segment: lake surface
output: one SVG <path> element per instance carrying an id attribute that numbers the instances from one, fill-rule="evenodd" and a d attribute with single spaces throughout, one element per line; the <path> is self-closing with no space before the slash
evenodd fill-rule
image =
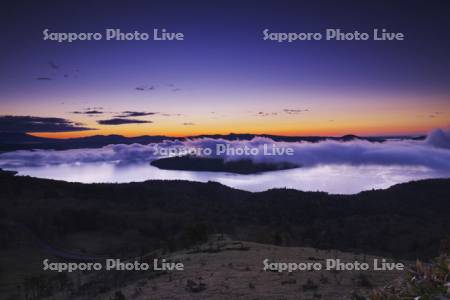
<path id="1" fill-rule="evenodd" d="M 43 166 L 7 168 L 17 170 L 20 175 L 27 175 L 35 177 L 86 183 L 117 183 L 136 182 L 154 179 L 162 179 L 169 180 L 178 179 L 203 182 L 216 181 L 228 186 L 244 190 L 257 192 L 273 188 L 292 188 L 305 191 L 323 191 L 338 194 L 351 194 L 366 190 L 387 188 L 395 184 L 419 179 L 450 177 L 450 172 L 437 171 L 423 166 L 389 166 L 367 165 L 363 166 L 343 165 L 319 165 L 312 167 L 262 173 L 261 174 L 243 175 L 227 173 L 161 170 L 146 163 L 129 164 L 124 166 L 109 162 L 96 162 L 92 163 L 82 163 L 51 165 Z"/>

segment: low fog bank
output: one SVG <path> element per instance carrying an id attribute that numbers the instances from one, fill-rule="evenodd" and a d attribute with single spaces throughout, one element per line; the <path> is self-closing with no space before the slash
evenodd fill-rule
<path id="1" fill-rule="evenodd" d="M 222 157 L 226 160 L 251 159 L 255 162 L 288 162 L 307 167 L 311 167 L 319 165 L 354 165 L 358 166 L 373 165 L 423 166 L 432 169 L 450 171 L 450 131 L 436 129 L 429 133 L 426 139 L 422 141 L 408 140 L 396 140 L 379 143 L 370 142 L 365 140 L 337 141 L 327 140 L 315 143 L 307 142 L 277 142 L 267 138 L 259 137 L 244 141 L 232 141 L 208 138 L 201 138 L 184 141 L 165 141 L 161 143 L 152 143 L 147 145 L 137 144 L 126 145 L 122 144 L 109 145 L 98 149 L 77 149 L 60 151 L 50 150 L 22 150 L 0 154 L 0 168 L 40 167 L 50 165 L 99 163 L 98 162 L 114 163 L 118 165 L 128 165 L 138 163 L 148 163 L 152 160 L 166 156 L 160 154 L 166 150 L 171 151 L 175 149 L 194 152 L 203 156 Z M 273 155 L 273 148 L 280 149 L 291 149 L 291 155 L 282 150 L 278 155 Z M 237 155 L 236 153 L 246 148 L 253 149 L 249 155 Z M 226 153 L 216 153 L 217 148 L 228 149 Z M 210 155 L 206 155 L 201 149 L 211 149 Z M 271 155 L 267 155 L 267 150 L 271 151 Z"/>

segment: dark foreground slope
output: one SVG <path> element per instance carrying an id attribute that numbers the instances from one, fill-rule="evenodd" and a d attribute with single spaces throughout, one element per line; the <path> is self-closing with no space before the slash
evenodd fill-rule
<path id="1" fill-rule="evenodd" d="M 217 183 L 199 183 L 183 181 L 151 181 L 140 183 L 118 184 L 80 184 L 0 174 L 0 248 L 14 247 L 23 234 L 18 236 L 16 228 L 22 228 L 39 239 L 42 244 L 74 249 L 82 249 L 85 254 L 96 255 L 103 252 L 132 255 L 156 249 L 174 250 L 206 240 L 208 234 L 217 232 L 226 233 L 236 239 L 290 246 L 306 246 L 347 250 L 405 258 L 429 258 L 437 255 L 440 241 L 450 234 L 450 179 L 428 180 L 398 185 L 386 190 L 370 191 L 348 196 L 330 195 L 324 193 L 279 189 L 258 193 L 253 193 L 232 189 Z"/>

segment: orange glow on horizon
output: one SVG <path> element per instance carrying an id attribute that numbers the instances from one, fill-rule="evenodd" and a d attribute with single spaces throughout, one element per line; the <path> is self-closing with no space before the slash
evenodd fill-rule
<path id="1" fill-rule="evenodd" d="M 321 127 L 300 129 L 280 129 L 256 128 L 226 129 L 220 130 L 200 128 L 195 129 L 191 128 L 188 130 L 162 130 L 157 132 L 153 130 L 140 130 L 136 131 L 124 130 L 106 130 L 104 129 L 72 132 L 51 132 L 29 133 L 34 136 L 48 138 L 64 139 L 86 137 L 98 135 L 119 135 L 127 137 L 150 136 L 155 136 L 160 135 L 172 137 L 182 137 L 202 135 L 208 135 L 219 134 L 226 135 L 231 133 L 240 134 L 266 134 L 284 136 L 341 136 L 349 134 L 353 134 L 362 136 L 401 135 L 411 135 L 424 134 L 437 127 L 423 126 L 417 126 L 413 127 L 409 126 L 360 126 L 352 128 L 339 126 L 333 127 L 326 127 Z"/>
<path id="2" fill-rule="evenodd" d="M 66 115 L 67 118 L 94 130 L 64 132 L 46 132 L 32 133 L 33 136 L 63 139 L 85 137 L 97 135 L 119 135 L 127 137 L 148 136 L 155 136 L 160 135 L 174 137 L 220 134 L 225 135 L 230 133 L 243 134 L 267 134 L 285 136 L 340 136 L 351 134 L 363 136 L 398 135 L 412 135 L 425 134 L 436 128 L 448 128 L 450 118 L 450 103 L 441 101 L 436 101 L 432 109 L 424 110 L 423 105 L 417 101 L 408 102 L 403 99 L 396 101 L 364 103 L 355 100 L 343 102 L 337 101 L 314 107 L 306 112 L 294 113 L 286 113 L 282 109 L 273 107 L 249 111 L 241 108 L 225 112 L 225 107 L 222 114 L 210 114 L 208 109 L 187 114 L 168 117 L 160 114 L 135 119 L 139 120 L 148 121 L 148 123 L 136 123 L 117 125 L 111 125 L 99 124 L 98 119 L 87 116 L 78 116 Z M 260 112 L 273 112 L 264 114 Z"/>

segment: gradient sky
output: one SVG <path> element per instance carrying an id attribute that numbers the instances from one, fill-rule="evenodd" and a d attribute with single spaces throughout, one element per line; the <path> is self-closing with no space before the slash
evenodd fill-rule
<path id="1" fill-rule="evenodd" d="M 450 126 L 450 21 L 447 1 L 374 1 L 370 4 L 359 1 L 296 1 L 222 1 L 216 4 L 191 1 L 134 1 L 115 3 L 108 1 L 38 1 L 18 1 L 1 8 L 3 30 L 0 51 L 0 115 L 36 116 L 65 118 L 97 130 L 39 134 L 43 136 L 67 137 L 97 134 L 148 135 L 188 135 L 212 133 L 264 133 L 290 135 L 339 135 L 351 133 L 365 135 L 408 134 L 424 133 L 433 128 Z M 280 44 L 262 39 L 265 27 L 274 32 L 322 32 L 327 28 L 340 28 L 345 31 L 372 32 L 373 28 L 382 28 L 406 34 L 406 41 L 307 41 Z M 153 32 L 153 28 L 165 28 L 169 31 L 185 33 L 185 41 L 77 41 L 70 44 L 42 40 L 45 27 L 54 32 L 104 32 L 104 28 L 119 28 L 123 31 Z M 153 112 L 157 114 L 131 118 L 153 123 L 115 125 L 99 125 L 98 121 L 112 118 L 124 111 Z M 96 115 L 76 114 L 90 109 L 104 112 Z M 45 77 L 53 80 L 36 80 Z"/>

